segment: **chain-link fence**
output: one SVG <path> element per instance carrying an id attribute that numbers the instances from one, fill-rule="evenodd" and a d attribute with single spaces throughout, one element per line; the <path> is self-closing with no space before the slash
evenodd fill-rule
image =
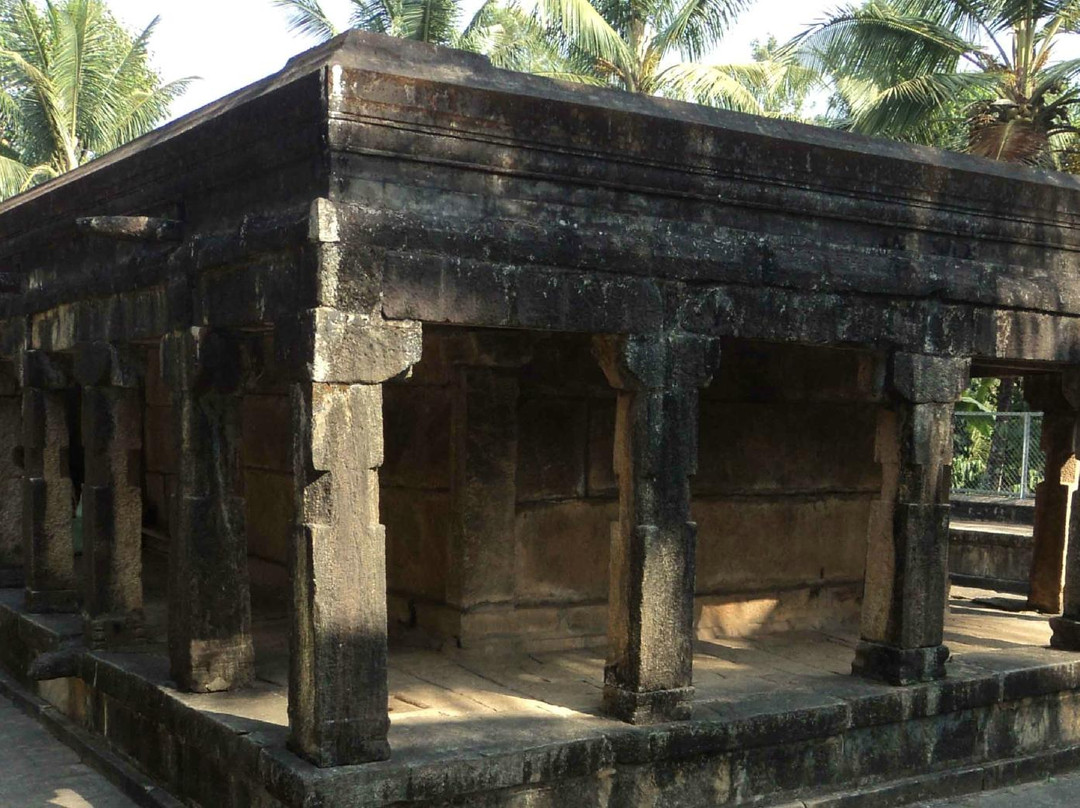
<path id="1" fill-rule="evenodd" d="M 954 422 L 954 452 L 952 472 L 952 487 L 955 492 L 1025 498 L 1034 496 L 1034 487 L 1043 479 L 1045 457 L 1040 447 L 1042 413 L 1020 412 L 956 412 Z"/>

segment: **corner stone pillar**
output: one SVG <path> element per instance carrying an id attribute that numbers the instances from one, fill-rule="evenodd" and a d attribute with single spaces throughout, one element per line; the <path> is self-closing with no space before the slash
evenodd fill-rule
<path id="1" fill-rule="evenodd" d="M 696 472 L 699 405 L 699 388 L 709 383 L 719 358 L 718 342 L 691 335 L 664 335 L 595 337 L 593 350 L 610 383 L 618 391 L 614 463 L 620 498 L 619 521 L 613 525 L 610 574 L 608 663 L 605 668 L 604 711 L 615 717 L 636 724 L 688 719 L 691 714 L 696 526 L 690 519 L 690 479 Z"/>
<path id="2" fill-rule="evenodd" d="M 81 346 L 75 361 L 75 378 L 82 386 L 82 436 L 84 452 L 85 479 L 82 490 L 83 512 L 83 570 L 84 586 L 83 615 L 86 644 L 92 648 L 111 648 L 139 641 L 143 636 L 142 562 L 141 557 L 142 520 L 141 465 L 143 403 L 140 393 L 142 370 L 133 352 L 125 348 L 103 343 Z"/>
<path id="3" fill-rule="evenodd" d="M 1033 539 L 1033 554 L 1030 577 L 1029 608 L 1055 615 L 1062 611 L 1065 579 L 1065 560 L 1069 542 L 1072 504 L 1077 488 L 1077 459 L 1078 423 L 1080 419 L 1080 373 L 1072 372 L 1026 377 L 1024 386 L 1025 398 L 1031 407 L 1044 413 L 1040 445 L 1045 453 L 1044 479 L 1036 487 Z"/>
<path id="4" fill-rule="evenodd" d="M 888 384 L 892 403 L 879 416 L 876 452 L 883 471 L 882 499 L 876 504 L 869 535 L 860 643 L 852 666 L 853 674 L 901 685 L 943 678 L 949 651 L 943 644 L 944 621 L 948 592 L 949 495 L 951 480 L 953 406 L 968 385 L 970 360 L 898 352 L 890 363 Z"/>
<path id="5" fill-rule="evenodd" d="M 304 379 L 292 386 L 297 526 L 288 556 L 293 593 L 289 691 L 290 749 L 320 767 L 345 765 L 389 758 L 385 530 L 379 522 L 379 470 L 383 459 L 382 383 L 407 371 L 420 357 L 421 339 L 419 323 L 386 321 L 325 308 L 314 310 L 277 334 L 278 349 L 287 369 Z"/>
<path id="6" fill-rule="evenodd" d="M 67 357 L 51 355 L 35 350 L 24 352 L 22 410 L 24 475 L 22 493 L 26 607 L 30 612 L 77 612 L 79 599 L 75 580 L 72 526 L 73 513 L 72 484 L 70 476 L 70 436 L 64 391 L 71 385 Z"/>
<path id="7" fill-rule="evenodd" d="M 179 471 L 170 524 L 172 537 L 169 560 L 168 639 L 171 675 L 181 689 L 197 692 L 221 691 L 242 686 L 252 680 L 254 667 L 240 447 L 241 387 L 244 372 L 241 347 L 236 336 L 201 327 L 167 334 L 162 343 L 162 366 L 173 400 L 176 429 L 175 439 Z"/>
<path id="8" fill-rule="evenodd" d="M 21 415 L 22 407 L 21 394 L 16 376 L 9 367 L 0 372 L 0 588 L 22 588 L 25 584 L 23 564 L 22 499 L 23 474 L 22 446 L 23 440 Z"/>
<path id="9" fill-rule="evenodd" d="M 512 619 L 517 578 L 515 530 L 518 429 L 519 370 L 531 357 L 530 346 L 516 337 L 493 334 L 466 334 L 451 344 L 455 373 L 451 423 L 451 542 L 448 602 L 459 610 L 458 638 L 462 647 L 471 647 L 507 630 L 507 621 Z"/>

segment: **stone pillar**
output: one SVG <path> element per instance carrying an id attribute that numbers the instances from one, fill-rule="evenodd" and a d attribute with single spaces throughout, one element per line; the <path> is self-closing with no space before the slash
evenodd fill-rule
<path id="1" fill-rule="evenodd" d="M 450 555 L 447 592 L 448 603 L 459 610 L 457 634 L 461 647 L 472 647 L 499 634 L 512 633 L 517 572 L 515 531 L 518 424 L 519 370 L 531 357 L 531 343 L 515 335 L 465 333 L 447 345 L 455 370 L 451 423 L 451 508 Z"/>
<path id="2" fill-rule="evenodd" d="M 389 758 L 385 530 L 379 522 L 379 469 L 383 460 L 382 382 L 407 371 L 420 355 L 419 324 L 372 322 L 373 318 L 319 308 L 277 334 L 277 348 L 287 368 L 305 378 L 292 387 L 297 525 L 289 556 L 293 595 L 289 691 L 290 749 L 319 766 L 345 765 Z"/>
<path id="3" fill-rule="evenodd" d="M 852 673 L 900 685 L 943 678 L 949 653 L 943 643 L 944 621 L 948 592 L 949 494 L 951 482 L 953 408 L 968 383 L 970 361 L 965 359 L 898 353 L 891 359 L 888 383 L 891 402 L 879 418 L 876 452 L 883 472 L 882 498 L 876 505 L 869 534 L 860 644 L 856 651 Z"/>
<path id="4" fill-rule="evenodd" d="M 24 475 L 22 496 L 26 606 L 31 612 L 76 612 L 79 600 L 75 579 L 72 529 L 73 495 L 70 474 L 70 436 L 64 391 L 71 386 L 67 357 L 50 355 L 35 349 L 24 352 L 22 410 Z"/>
<path id="5" fill-rule="evenodd" d="M 22 445 L 23 441 L 21 415 L 22 406 L 21 395 L 16 375 L 11 368 L 5 367 L 0 371 L 0 588 L 22 588 L 25 584 L 23 565 L 22 503 L 23 472 Z"/>
<path id="6" fill-rule="evenodd" d="M 608 663 L 605 668 L 604 711 L 631 724 L 687 719 L 691 713 L 696 526 L 690 519 L 690 479 L 696 471 L 699 404 L 699 388 L 709 383 L 719 355 L 717 342 L 690 335 L 666 334 L 642 336 L 596 337 L 593 350 L 613 388 L 618 390 L 614 467 L 618 479 L 620 503 L 619 521 L 613 525 L 610 574 Z"/>
<path id="7" fill-rule="evenodd" d="M 236 336 L 204 328 L 195 328 L 166 335 L 162 344 L 162 367 L 172 396 L 176 427 L 175 442 L 179 469 L 171 521 L 171 544 L 169 560 L 169 650 L 171 675 L 182 689 L 198 692 L 220 691 L 245 685 L 254 675 L 250 596 L 240 454 L 240 423 L 243 368 L 242 348 Z"/>
<path id="8" fill-rule="evenodd" d="M 1041 436 L 1041 446 L 1045 453 L 1044 479 L 1036 488 L 1032 562 L 1030 577 L 1029 607 L 1045 613 L 1056 614 L 1062 611 L 1065 576 L 1065 558 L 1069 541 L 1070 511 L 1078 479 L 1077 446 L 1077 427 L 1080 416 L 1080 375 L 1075 372 L 1030 376 L 1025 379 L 1024 392 L 1029 406 L 1044 413 Z"/>
<path id="9" fill-rule="evenodd" d="M 114 648 L 143 639 L 141 454 L 143 401 L 140 391 L 142 372 L 134 353 L 126 348 L 103 343 L 81 346 L 76 358 L 75 377 L 82 387 L 82 430 L 85 476 L 82 492 L 83 512 L 83 613 L 85 640 L 90 648 Z"/>

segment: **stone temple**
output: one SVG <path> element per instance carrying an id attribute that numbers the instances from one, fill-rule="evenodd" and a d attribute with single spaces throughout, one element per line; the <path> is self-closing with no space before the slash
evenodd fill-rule
<path id="1" fill-rule="evenodd" d="M 885 805 L 1080 765 L 1080 553 L 1067 553 L 1072 488 L 1052 478 L 1074 459 L 1080 410 L 1080 183 L 1072 177 L 497 70 L 476 56 L 354 32 L 296 58 L 281 72 L 0 207 L 0 652 L 1 686 L 126 776 L 146 803 L 212 807 Z M 1049 481 L 1039 489 L 1034 578 L 1061 615 L 1008 614 L 949 598 L 947 563 L 953 407 L 973 376 L 1024 376 L 1046 417 Z"/>

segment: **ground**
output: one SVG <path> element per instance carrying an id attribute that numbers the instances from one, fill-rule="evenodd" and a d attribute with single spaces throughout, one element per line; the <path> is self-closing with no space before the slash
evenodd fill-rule
<path id="1" fill-rule="evenodd" d="M 82 762 L 74 752 L 51 735 L 35 721 L 23 713 L 8 700 L 0 696 L 0 806 L 7 808 L 45 808 L 50 805 L 65 808 L 135 808 L 136 804 L 130 800 L 100 774 Z"/>
<path id="2" fill-rule="evenodd" d="M 1080 772 L 1043 781 L 1015 786 L 953 799 L 920 804 L 930 808 L 1015 808 L 1021 804 L 1026 808 L 1059 808 L 1080 805 Z"/>

